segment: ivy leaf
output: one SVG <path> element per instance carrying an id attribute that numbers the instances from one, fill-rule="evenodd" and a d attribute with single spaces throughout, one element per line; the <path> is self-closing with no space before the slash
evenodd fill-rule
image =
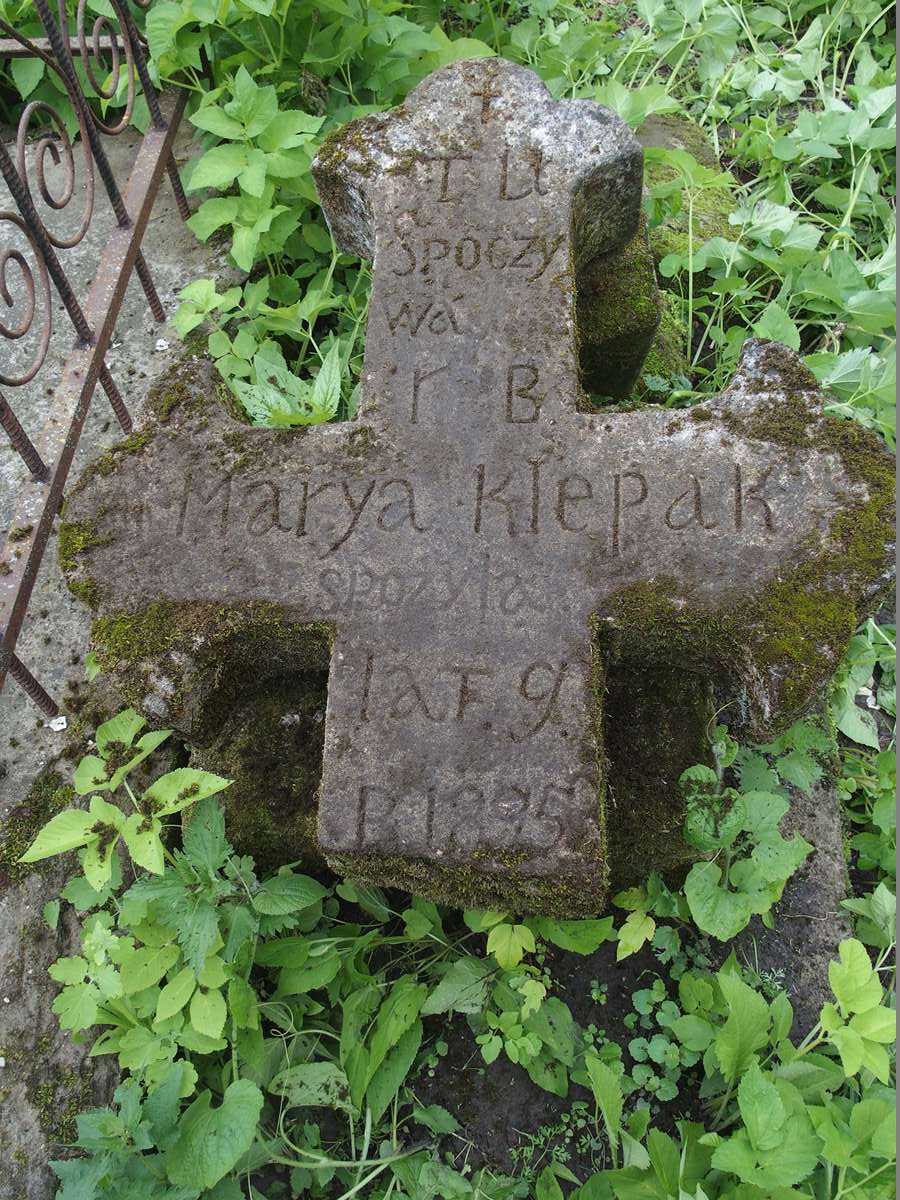
<path id="1" fill-rule="evenodd" d="M 211 1189 L 236 1166 L 253 1144 L 263 1104 L 263 1095 L 257 1086 L 248 1079 L 240 1079 L 227 1086 L 221 1106 L 211 1108 L 211 1092 L 203 1091 L 180 1118 L 178 1139 L 165 1158 L 166 1171 L 171 1182 L 189 1189 Z"/>

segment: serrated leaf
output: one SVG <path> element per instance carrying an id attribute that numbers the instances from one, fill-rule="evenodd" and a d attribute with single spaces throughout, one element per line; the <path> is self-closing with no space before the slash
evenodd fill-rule
<path id="1" fill-rule="evenodd" d="M 722 969 L 716 976 L 728 1007 L 729 1015 L 724 1025 L 717 1034 L 714 1043 L 720 1068 L 727 1082 L 733 1082 L 749 1069 L 755 1058 L 756 1051 L 767 1043 L 770 1024 L 769 1008 L 764 998 L 735 975 Z"/>
<path id="2" fill-rule="evenodd" d="M 251 899 L 253 906 L 258 912 L 268 915 L 282 915 L 302 911 L 328 894 L 324 887 L 311 878 L 286 871 L 278 874 L 265 881 Z"/>
<path id="3" fill-rule="evenodd" d="M 775 1085 L 766 1078 L 757 1064 L 753 1063 L 744 1074 L 738 1087 L 738 1106 L 750 1141 L 757 1153 L 770 1151 L 781 1145 L 784 1135 L 785 1110 Z"/>
<path id="4" fill-rule="evenodd" d="M 632 911 L 618 932 L 618 941 L 616 957 L 616 961 L 620 961 L 636 952 L 648 941 L 652 938 L 656 927 L 655 922 L 649 914 L 640 910 Z"/>
<path id="5" fill-rule="evenodd" d="M 371 1110 L 373 1126 L 379 1121 L 399 1090 L 413 1065 L 421 1043 L 423 1029 L 421 1021 L 416 1020 L 389 1051 L 372 1077 L 366 1089 L 365 1097 L 366 1103 Z"/>
<path id="6" fill-rule="evenodd" d="M 483 960 L 468 956 L 456 960 L 428 996 L 421 1009 L 421 1016 L 434 1015 L 446 1012 L 474 1013 L 482 1011 L 486 1002 L 488 981 L 492 969 Z"/>

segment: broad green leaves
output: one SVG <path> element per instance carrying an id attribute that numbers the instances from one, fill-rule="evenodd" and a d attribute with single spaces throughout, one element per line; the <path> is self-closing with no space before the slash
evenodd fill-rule
<path id="1" fill-rule="evenodd" d="M 166 1172 L 173 1183 L 192 1188 L 212 1188 L 236 1165 L 253 1144 L 264 1099 L 258 1087 L 248 1080 L 242 1079 L 229 1085 L 219 1106 L 213 1108 L 211 1092 L 202 1092 L 188 1109 L 179 1123 L 177 1140 L 166 1156 Z"/>

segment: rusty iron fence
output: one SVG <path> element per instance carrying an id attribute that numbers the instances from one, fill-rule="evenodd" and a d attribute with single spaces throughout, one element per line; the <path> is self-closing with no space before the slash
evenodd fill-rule
<path id="1" fill-rule="evenodd" d="M 86 0 L 79 0 L 71 22 L 62 0 L 55 15 L 48 0 L 32 0 L 46 37 L 30 39 L 0 19 L 0 57 L 39 57 L 63 85 L 79 129 L 71 140 L 61 111 L 41 99 L 24 104 L 12 148 L 0 143 L 0 170 L 18 211 L 0 210 L 0 423 L 31 476 L 18 494 L 9 540 L 0 556 L 0 692 L 9 676 L 51 718 L 59 712 L 57 703 L 15 651 L 94 392 L 99 383 L 124 433 L 132 429 L 131 417 L 105 361 L 129 280 L 135 272 L 153 317 L 162 322 L 166 317 L 140 246 L 164 175 L 168 174 L 182 218 L 191 215 L 171 151 L 188 93 L 178 89 L 156 92 L 149 75 L 144 45 L 128 3 L 147 9 L 153 0 L 110 0 L 116 18 L 86 16 Z M 89 234 L 95 209 L 95 171 L 107 195 L 116 222 L 99 256 L 94 282 L 82 303 L 66 272 L 66 254 Z M 126 184 L 121 189 L 111 169 L 103 141 L 129 128 L 138 94 L 142 93 L 151 117 Z M 31 383 L 43 371 L 53 389 L 51 412 L 43 429 L 32 438 L 10 403 L 13 388 Z M 54 291 L 74 330 L 74 343 L 60 375 L 51 380 L 47 357 L 53 325 Z M 84 168 L 83 206 L 76 228 L 63 234 L 50 228 L 50 214 L 64 210 L 76 195 L 76 159 Z M 26 365 L 13 371 L 2 344 L 23 339 L 28 349 Z M 125 104 L 110 120 L 106 103 L 124 92 Z M 48 164 L 57 169 L 51 186 Z M 44 214 L 37 209 L 35 188 Z"/>

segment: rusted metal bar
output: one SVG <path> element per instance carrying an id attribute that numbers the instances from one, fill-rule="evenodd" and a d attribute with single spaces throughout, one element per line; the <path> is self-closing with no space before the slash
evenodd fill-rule
<path id="1" fill-rule="evenodd" d="M 48 38 L 27 39 L 25 35 L 17 34 L 16 38 L 0 39 L 0 58 L 25 58 L 40 57 L 45 61 L 52 60 L 52 51 Z M 121 38 L 107 36 L 99 38 L 97 45 L 100 51 L 122 50 Z M 78 40 L 71 37 L 67 39 L 71 52 L 76 52 L 80 46 Z M 13 33 L 10 26 L 0 20 L 0 28 Z"/>
<path id="2" fill-rule="evenodd" d="M 64 418 L 46 426 L 38 450 L 45 461 L 54 463 L 48 489 L 28 488 L 21 495 L 14 525 L 36 525 L 29 554 L 10 563 L 10 574 L 0 577 L 0 624 L 4 629 L 0 652 L 0 689 L 8 673 L 20 681 L 14 651 L 43 557 L 62 499 L 71 464 L 98 380 L 102 381 L 103 364 L 163 173 L 171 155 L 172 146 L 188 94 L 182 91 L 161 97 L 160 105 L 166 128 L 149 130 L 144 136 L 123 200 L 129 224 L 116 226 L 111 233 L 83 311 L 78 310 L 83 325 L 94 333 L 91 339 L 82 339 L 69 356 L 55 398 L 55 416 Z M 59 431 L 68 418 L 68 429 L 61 443 Z M 7 162 L 14 182 L 18 177 L 6 155 Z M 3 162 L 3 148 L 0 144 L 0 166 Z"/>
<path id="3" fill-rule="evenodd" d="M 20 456 L 35 480 L 43 482 L 47 481 L 49 477 L 49 469 L 42 459 L 7 401 L 0 394 L 0 425 L 7 434 L 14 449 Z"/>
<path id="4" fill-rule="evenodd" d="M 51 46 L 57 65 L 67 87 L 70 100 L 81 117 L 90 143 L 93 159 L 96 164 L 117 220 L 120 226 L 126 224 L 129 219 L 103 145 L 102 140 L 86 100 L 78 84 L 72 54 L 62 31 L 53 18 L 47 0 L 32 0 Z M 139 252 L 134 265 L 152 313 L 156 320 L 161 322 L 165 321 L 165 313 L 143 256 Z"/>
<path id="5" fill-rule="evenodd" d="M 54 717 L 60 712 L 58 706 L 39 682 L 15 654 L 4 650 L 0 646 L 0 672 L 2 672 L 3 655 L 7 655 L 8 661 L 7 669 L 10 675 L 35 704 L 50 718 Z"/>

